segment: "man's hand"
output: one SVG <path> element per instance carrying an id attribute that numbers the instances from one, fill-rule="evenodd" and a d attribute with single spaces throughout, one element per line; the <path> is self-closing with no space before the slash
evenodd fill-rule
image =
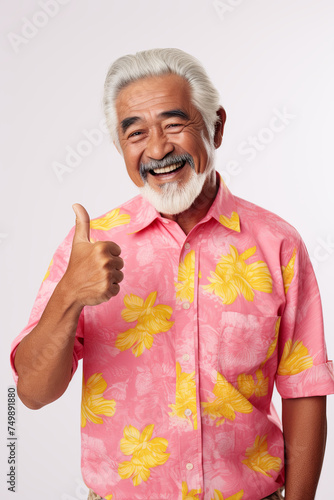
<path id="1" fill-rule="evenodd" d="M 68 267 L 62 279 L 63 283 L 66 283 L 67 290 L 75 297 L 76 302 L 82 306 L 88 305 L 93 306 L 107 301 L 118 293 L 120 289 L 119 283 L 122 281 L 123 277 L 122 269 L 124 264 L 120 256 L 121 250 L 117 244 L 110 241 L 99 241 L 94 243 L 90 242 L 90 219 L 88 214 L 84 207 L 79 204 L 72 205 L 76 215 L 76 225 Z"/>

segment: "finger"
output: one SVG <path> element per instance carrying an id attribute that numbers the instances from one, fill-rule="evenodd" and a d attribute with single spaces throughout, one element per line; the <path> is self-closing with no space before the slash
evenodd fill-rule
<path id="1" fill-rule="evenodd" d="M 84 207 L 77 203 L 71 206 L 76 214 L 75 232 L 73 240 L 73 244 L 76 243 L 85 241 L 86 242 L 90 242 L 90 219 L 89 215 Z"/>
<path id="2" fill-rule="evenodd" d="M 119 270 L 123 268 L 124 266 L 124 262 L 122 258 L 120 257 L 114 257 L 113 261 L 113 265 L 114 269 Z"/>
<path id="3" fill-rule="evenodd" d="M 123 272 L 118 270 L 114 270 L 112 277 L 112 281 L 114 285 L 115 284 L 119 283 L 123 280 L 124 276 Z"/>
<path id="4" fill-rule="evenodd" d="M 105 267 L 106 267 L 111 271 L 117 270 L 117 271 L 121 270 L 124 266 L 124 262 L 122 258 L 118 257 L 112 256 L 113 257 L 106 260 Z"/>
<path id="5" fill-rule="evenodd" d="M 110 295 L 113 296 L 117 295 L 119 293 L 120 289 L 120 285 L 116 283 L 115 283 L 111 286 L 110 291 Z"/>
<path id="6" fill-rule="evenodd" d="M 110 241 L 105 243 L 107 243 L 107 245 L 108 249 L 111 255 L 115 256 L 119 256 L 121 253 L 121 248 L 115 243 Z"/>

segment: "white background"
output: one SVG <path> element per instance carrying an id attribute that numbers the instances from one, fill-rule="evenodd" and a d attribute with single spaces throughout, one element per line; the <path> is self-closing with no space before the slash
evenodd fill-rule
<path id="1" fill-rule="evenodd" d="M 90 153 L 78 160 L 78 166 L 57 178 L 54 169 L 55 162 L 65 163 L 67 148 L 77 149 L 85 133 L 97 127 L 103 118 L 101 103 L 104 79 L 110 64 L 119 56 L 154 47 L 180 47 L 201 59 L 219 91 L 228 117 L 224 141 L 217 157 L 217 168 L 224 176 L 232 192 L 278 214 L 296 227 L 303 237 L 314 263 L 322 296 L 329 358 L 334 357 L 333 280 L 334 261 L 333 192 L 334 38 L 333 23 L 334 5 L 331 0 L 225 0 L 218 9 L 213 0 L 119 1 L 57 0 L 48 0 L 55 14 L 41 14 L 43 1 L 0 2 L 1 100 L 1 194 L 0 198 L 1 334 L 1 475 L 0 488 L 1 499 L 34 500 L 81 500 L 86 497 L 80 473 L 80 420 L 81 364 L 65 396 L 39 411 L 28 410 L 19 402 L 17 406 L 17 494 L 7 492 L 6 405 L 7 387 L 13 384 L 8 361 L 11 341 L 26 324 L 37 291 L 53 253 L 74 223 L 73 202 L 81 202 L 94 218 L 137 194 L 126 173 L 122 160 L 105 134 L 100 145 L 91 147 Z M 329 498 L 333 490 L 334 434 L 334 398 L 328 398 L 329 433 L 325 463 L 316 499 Z M 291 115 L 280 133 L 261 130 L 269 125 L 276 109 Z M 267 142 L 260 151 L 245 154 L 242 143 L 259 134 Z M 231 162 L 238 162 L 234 175 L 227 175 Z"/>

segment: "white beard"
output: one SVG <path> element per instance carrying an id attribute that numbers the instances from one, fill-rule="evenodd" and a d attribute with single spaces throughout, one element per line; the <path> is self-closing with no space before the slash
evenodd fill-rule
<path id="1" fill-rule="evenodd" d="M 176 215 L 186 210 L 191 206 L 202 191 L 206 179 L 212 174 L 214 162 L 214 155 L 215 149 L 209 145 L 207 141 L 204 142 L 208 153 L 208 163 L 204 173 L 196 174 L 194 170 L 192 170 L 190 178 L 185 184 L 180 186 L 178 181 L 167 182 L 161 185 L 158 192 L 152 188 L 146 180 L 144 186 L 139 188 L 140 193 L 148 202 L 152 204 L 157 211 L 163 214 Z"/>
<path id="2" fill-rule="evenodd" d="M 161 186 L 159 192 L 154 189 L 146 182 L 144 186 L 139 189 L 142 196 L 154 206 L 157 211 L 163 214 L 171 214 L 176 215 L 188 209 L 199 195 L 201 192 L 207 176 L 203 173 L 197 175 L 193 170 L 190 179 L 184 186 L 179 186 L 178 181 L 167 182 Z"/>

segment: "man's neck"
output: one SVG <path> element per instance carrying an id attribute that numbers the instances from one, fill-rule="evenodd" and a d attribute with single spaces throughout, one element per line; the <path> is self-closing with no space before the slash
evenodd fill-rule
<path id="1" fill-rule="evenodd" d="M 185 211 L 175 215 L 165 214 L 160 214 L 164 217 L 170 220 L 176 221 L 186 235 L 188 234 L 195 225 L 206 215 L 212 204 L 217 194 L 219 186 L 219 181 L 216 180 L 216 173 L 214 170 L 205 181 L 202 191 L 190 207 Z"/>

